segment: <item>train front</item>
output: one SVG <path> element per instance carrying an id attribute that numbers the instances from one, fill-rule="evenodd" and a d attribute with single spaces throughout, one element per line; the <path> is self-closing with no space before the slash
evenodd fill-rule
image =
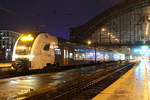
<path id="1" fill-rule="evenodd" d="M 12 65 L 15 70 L 20 72 L 29 70 L 29 69 L 31 66 L 31 62 L 34 57 L 33 53 L 32 55 L 31 52 L 32 46 L 35 39 L 35 35 L 33 34 L 22 34 L 18 39 L 16 42 L 14 47 L 12 61 L 13 61 Z"/>

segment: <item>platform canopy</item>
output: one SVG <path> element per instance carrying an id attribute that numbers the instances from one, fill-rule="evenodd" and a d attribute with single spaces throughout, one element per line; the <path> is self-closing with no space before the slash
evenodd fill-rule
<path id="1" fill-rule="evenodd" d="M 85 24 L 75 28 L 70 28 L 70 39 L 75 42 L 85 43 L 89 40 L 94 44 L 99 45 L 97 46 L 106 45 L 118 45 L 122 46 L 123 45 L 127 46 L 132 45 L 146 44 L 150 44 L 150 0 L 127 0 L 113 7 L 108 9 L 102 13 L 96 16 L 96 17 Z"/>

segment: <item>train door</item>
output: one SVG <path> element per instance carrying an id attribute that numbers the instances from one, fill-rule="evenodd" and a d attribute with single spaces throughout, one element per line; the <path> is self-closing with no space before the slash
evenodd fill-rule
<path id="1" fill-rule="evenodd" d="M 68 56 L 68 49 L 66 48 L 64 48 L 64 65 L 68 65 L 69 61 Z"/>
<path id="2" fill-rule="evenodd" d="M 51 52 L 50 45 L 51 47 L 50 43 L 45 43 L 44 45 L 43 43 L 42 53 L 41 51 L 41 56 L 42 62 L 41 60 L 42 66 L 46 66 L 47 63 L 51 63 L 52 65 L 52 61 L 53 57 L 51 57 Z"/>

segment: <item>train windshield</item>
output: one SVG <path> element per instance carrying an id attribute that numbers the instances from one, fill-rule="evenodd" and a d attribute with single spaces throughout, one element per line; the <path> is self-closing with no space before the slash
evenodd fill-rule
<path id="1" fill-rule="evenodd" d="M 18 42 L 16 46 L 16 54 L 19 55 L 29 55 L 31 51 L 32 46 L 34 39 L 35 38 L 30 35 L 26 35 L 28 36 L 21 36 L 21 37 L 18 41 Z"/>

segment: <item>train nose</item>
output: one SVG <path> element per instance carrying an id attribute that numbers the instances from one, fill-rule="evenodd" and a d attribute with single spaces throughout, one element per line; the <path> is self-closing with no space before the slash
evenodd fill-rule
<path id="1" fill-rule="evenodd" d="M 31 66 L 31 62 L 27 60 L 23 60 L 21 61 L 16 61 L 12 63 L 12 66 L 15 71 L 20 72 L 24 72 L 28 71 Z"/>

